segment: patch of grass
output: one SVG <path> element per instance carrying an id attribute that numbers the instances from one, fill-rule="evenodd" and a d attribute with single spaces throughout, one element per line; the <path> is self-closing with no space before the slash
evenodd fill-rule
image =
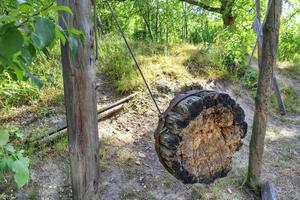
<path id="1" fill-rule="evenodd" d="M 126 181 L 131 180 L 136 176 L 138 172 L 137 173 L 137 169 L 136 169 L 131 166 L 131 167 L 123 169 L 125 170 L 124 173 L 124 178 Z"/>
<path id="2" fill-rule="evenodd" d="M 122 199 L 132 199 L 149 200 L 156 200 L 156 198 L 152 195 L 151 194 L 144 191 L 136 191 L 130 188 L 126 188 L 128 189 L 123 189 L 121 193 Z"/>
<path id="3" fill-rule="evenodd" d="M 68 138 L 69 137 L 65 136 L 61 138 L 56 141 L 53 147 L 56 153 L 57 152 L 64 152 L 68 151 Z"/>
<path id="4" fill-rule="evenodd" d="M 284 75 L 294 79 L 300 80 L 300 64 L 288 64 L 287 66 L 280 68 L 279 67 L 279 72 Z"/>
<path id="5" fill-rule="evenodd" d="M 293 87 L 282 84 L 281 84 L 280 88 L 282 97 L 286 108 L 286 111 L 292 113 L 299 113 L 300 111 L 300 96 Z M 276 99 L 274 95 L 272 95 L 271 100 L 271 105 L 274 112 L 274 109 L 278 109 L 278 105 Z"/>
<path id="6" fill-rule="evenodd" d="M 128 189 L 124 189 L 121 193 L 122 197 L 126 199 L 134 199 L 139 198 L 139 200 L 141 196 L 140 192 L 134 191 L 133 189 L 129 188 Z"/>
<path id="7" fill-rule="evenodd" d="M 244 82 L 242 84 L 247 88 L 253 91 L 254 90 L 256 89 L 258 78 L 257 70 L 253 68 L 249 67 L 251 68 L 248 68 L 248 71 L 247 69 L 244 76 Z"/>
<path id="8" fill-rule="evenodd" d="M 15 116 L 15 112 L 19 112 L 18 110 L 14 111 L 13 107 L 14 108 L 25 106 L 38 106 L 42 105 L 45 107 L 56 105 L 63 105 L 63 88 L 62 73 L 60 61 L 59 45 L 51 53 L 48 57 L 42 55 L 37 58 L 29 69 L 34 73 L 34 75 L 43 82 L 43 87 L 40 89 L 29 79 L 25 81 L 16 81 L 7 73 L 3 73 L 0 77 L 0 114 L 2 118 L 8 117 L 12 115 Z"/>
<path id="9" fill-rule="evenodd" d="M 191 196 L 193 200 L 196 199 L 194 200 L 198 199 L 202 199 L 203 195 L 203 194 L 197 186 L 193 186 L 191 192 Z"/>
<path id="10" fill-rule="evenodd" d="M 180 44 L 174 44 L 170 46 L 167 53 L 163 50 L 163 46 L 159 44 L 149 44 L 145 42 L 136 42 L 130 42 L 134 49 L 138 61 L 147 80 L 151 85 L 155 85 L 162 79 L 167 81 L 183 83 L 191 80 L 208 79 L 214 80 L 219 79 L 225 79 L 236 76 L 236 74 L 229 73 L 227 67 L 223 64 L 221 51 L 214 49 L 209 49 L 202 46 L 182 43 Z M 100 54 L 101 58 L 101 62 L 97 68 L 98 73 L 104 73 L 108 78 L 116 92 L 121 94 L 131 92 L 135 90 L 139 90 L 144 88 L 144 84 L 136 67 L 122 40 L 118 37 L 111 37 L 102 39 Z"/>
<path id="11" fill-rule="evenodd" d="M 202 47 L 196 51 L 194 51 L 190 57 L 186 60 L 185 65 L 192 75 L 214 80 L 218 79 L 222 79 L 229 78 L 230 74 L 227 69 L 222 63 L 220 52 L 219 52 L 215 49 L 209 49 Z"/>
<path id="12" fill-rule="evenodd" d="M 28 199 L 31 200 L 37 200 L 38 198 L 39 192 L 37 188 L 33 188 L 33 187 L 29 189 L 28 195 Z"/>
<path id="13" fill-rule="evenodd" d="M 162 175 L 158 177 L 158 182 L 164 186 L 168 188 L 169 188 L 173 185 L 171 184 L 174 184 L 174 179 L 173 181 L 169 174 L 162 174 Z"/>

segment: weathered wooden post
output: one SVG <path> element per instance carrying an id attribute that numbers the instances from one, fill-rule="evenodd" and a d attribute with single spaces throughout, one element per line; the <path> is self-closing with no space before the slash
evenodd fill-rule
<path id="1" fill-rule="evenodd" d="M 249 188 L 257 192 L 261 184 L 260 182 L 262 163 L 264 148 L 264 143 L 267 125 L 268 115 L 268 105 L 270 101 L 271 93 L 272 89 L 273 67 L 275 66 L 277 58 L 278 43 L 280 22 L 281 9 L 282 5 L 282 0 L 269 0 L 269 11 L 266 17 L 266 21 L 263 27 L 263 41 L 261 54 L 261 58 L 259 64 L 259 77 L 258 84 L 257 93 L 255 101 L 256 107 L 254 117 L 252 135 L 250 143 L 250 148 L 249 161 L 247 181 L 246 183 Z"/>
<path id="2" fill-rule="evenodd" d="M 97 115 L 97 111 L 95 85 L 96 76 L 95 75 L 95 67 L 93 51 L 94 47 L 94 33 L 91 14 L 92 13 L 91 0 L 58 0 L 59 5 L 65 5 L 71 8 L 74 14 L 72 15 L 65 12 L 61 13 L 60 22 L 62 27 L 71 26 L 76 28 L 83 32 L 85 36 L 83 43 L 77 38 L 79 45 L 75 53 L 70 50 L 68 42 L 61 47 L 62 60 L 64 84 L 65 103 L 67 115 L 67 119 L 69 140 L 69 146 L 71 166 L 71 171 L 73 194 L 73 199 L 80 200 L 85 199 L 90 200 L 97 199 L 99 175 L 98 156 L 99 141 L 98 140 Z"/>

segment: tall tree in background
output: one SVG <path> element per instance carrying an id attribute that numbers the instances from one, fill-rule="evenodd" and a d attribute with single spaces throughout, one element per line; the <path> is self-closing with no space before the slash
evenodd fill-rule
<path id="1" fill-rule="evenodd" d="M 74 14 L 64 13 L 60 19 L 60 23 L 62 27 L 70 26 L 81 30 L 85 36 L 81 40 L 77 37 L 71 37 L 66 44 L 61 46 L 63 72 L 64 84 L 65 102 L 67 117 L 69 140 L 69 145 L 71 165 L 71 171 L 73 194 L 73 199 L 87 199 L 92 200 L 97 198 L 99 175 L 98 150 L 99 146 L 97 122 L 97 111 L 95 87 L 96 76 L 95 75 L 95 66 L 93 53 L 94 45 L 93 25 L 91 15 L 92 12 L 90 0 L 59 0 L 58 4 L 69 6 L 72 10 Z"/>
<path id="2" fill-rule="evenodd" d="M 275 66 L 277 58 L 278 43 L 279 35 L 280 19 L 282 3 L 282 0 L 269 0 L 269 5 L 270 9 L 266 17 L 266 21 L 263 27 L 263 40 L 261 54 L 261 58 L 259 64 L 259 77 L 258 84 L 257 93 L 255 101 L 256 107 L 254 117 L 252 135 L 250 143 L 250 150 L 248 172 L 247 180 L 246 184 L 254 191 L 258 191 L 261 181 L 260 182 L 264 147 L 264 143 L 267 125 L 268 117 L 268 105 L 270 101 L 271 93 L 272 89 L 273 67 Z"/>
<path id="3" fill-rule="evenodd" d="M 212 12 L 217 13 L 222 15 L 223 25 L 226 27 L 234 25 L 235 21 L 235 17 L 233 13 L 233 9 L 235 2 L 235 0 L 218 0 L 220 6 L 212 6 L 202 0 L 179 0 L 182 1 L 187 2 L 187 3 L 198 6 L 203 9 Z M 213 0 L 212 2 L 214 2 Z"/>

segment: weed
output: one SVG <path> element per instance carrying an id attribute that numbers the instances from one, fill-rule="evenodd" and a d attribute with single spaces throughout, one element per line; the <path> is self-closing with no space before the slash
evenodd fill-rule
<path id="1" fill-rule="evenodd" d="M 124 189 L 121 193 L 122 197 L 126 199 L 133 199 L 138 198 L 140 197 L 140 193 L 136 191 L 132 190 L 134 189 L 129 188 L 128 189 Z"/>
<path id="2" fill-rule="evenodd" d="M 196 76 L 205 77 L 205 78 L 214 80 L 217 79 L 221 79 L 225 78 L 229 76 L 227 69 L 223 66 L 221 58 L 221 56 L 218 51 L 214 50 L 210 50 L 203 47 L 196 51 L 195 51 L 185 63 L 185 65 L 192 75 Z"/>
<path id="3" fill-rule="evenodd" d="M 287 66 L 280 68 L 279 67 L 279 72 L 284 75 L 295 79 L 300 80 L 300 64 L 288 64 Z"/>
<path id="4" fill-rule="evenodd" d="M 253 90 L 256 88 L 257 83 L 258 79 L 258 75 L 256 69 L 252 68 L 248 68 L 248 71 L 247 69 L 244 76 L 244 82 L 241 84 L 244 84 L 246 88 Z"/>
<path id="5" fill-rule="evenodd" d="M 200 191 L 198 187 L 194 186 L 193 185 L 191 193 L 192 199 L 201 199 L 203 197 L 203 193 Z"/>
<path id="6" fill-rule="evenodd" d="M 293 87 L 285 85 L 286 84 L 281 84 L 280 89 L 281 87 L 281 92 L 282 96 L 286 109 L 287 112 L 294 113 L 299 113 L 300 111 L 300 96 L 295 90 Z M 276 99 L 274 95 L 272 95 L 271 100 L 271 105 L 273 110 L 276 108 L 278 108 L 278 105 Z"/>

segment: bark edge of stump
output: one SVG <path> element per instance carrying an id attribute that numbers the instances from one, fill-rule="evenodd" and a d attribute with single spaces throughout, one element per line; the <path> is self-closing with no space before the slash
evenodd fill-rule
<path id="1" fill-rule="evenodd" d="M 171 101 L 169 107 L 160 119 L 158 126 L 155 132 L 155 148 L 160 161 L 169 172 L 178 179 L 187 184 L 200 183 L 209 184 L 218 178 L 225 177 L 232 168 L 232 155 L 242 147 L 242 139 L 246 136 L 248 124 L 245 121 L 245 114 L 243 109 L 227 94 L 214 91 L 202 90 L 196 90 L 179 94 Z"/>

